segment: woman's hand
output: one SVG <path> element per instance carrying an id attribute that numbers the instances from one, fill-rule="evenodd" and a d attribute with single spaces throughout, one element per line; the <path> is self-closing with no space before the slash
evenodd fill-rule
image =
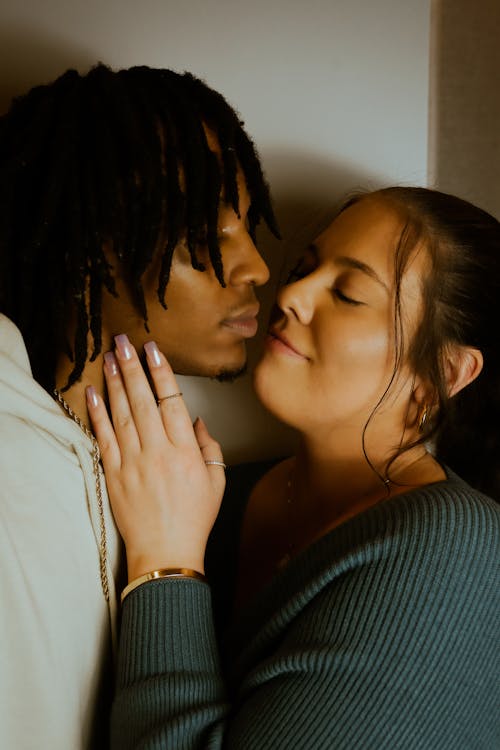
<path id="1" fill-rule="evenodd" d="M 88 410 L 100 449 L 111 504 L 115 519 L 126 546 L 129 580 L 156 569 L 171 567 L 184 567 L 204 572 L 204 559 L 206 543 L 219 509 L 225 485 L 224 468 L 217 465 L 205 465 L 208 460 L 223 461 L 220 446 L 210 436 L 203 422 L 199 418 L 193 427 L 173 372 L 153 341 L 145 345 L 148 366 L 158 399 L 158 405 L 135 350 L 126 336 L 116 336 L 116 352 L 106 354 L 104 369 L 112 418 L 111 422 L 104 403 L 91 386 L 87 391 Z"/>

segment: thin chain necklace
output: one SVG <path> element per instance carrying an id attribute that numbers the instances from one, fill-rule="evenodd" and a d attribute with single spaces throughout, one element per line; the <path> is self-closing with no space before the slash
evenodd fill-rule
<path id="1" fill-rule="evenodd" d="M 102 487 L 100 471 L 100 451 L 96 438 L 65 400 L 59 390 L 54 389 L 53 393 L 59 404 L 67 414 L 78 426 L 89 439 L 92 444 L 92 450 L 93 472 L 95 480 L 100 529 L 100 541 L 99 548 L 100 570 L 101 585 L 106 602 L 109 604 L 110 599 L 109 592 L 109 583 L 107 571 L 107 538 L 103 502 Z"/>
<path id="2" fill-rule="evenodd" d="M 291 530 L 293 529 L 293 508 L 296 497 L 294 499 L 294 488 L 295 466 L 290 469 L 286 485 L 286 495 L 285 497 L 288 533 L 287 538 L 287 548 L 285 553 L 280 556 L 276 564 L 276 569 L 281 570 L 286 567 L 297 552 L 299 545 L 296 535 L 292 536 Z M 390 494 L 390 479 L 381 477 L 385 487 L 386 493 Z"/>
<path id="3" fill-rule="evenodd" d="M 276 564 L 277 569 L 280 570 L 284 569 L 290 562 L 295 552 L 296 544 L 292 538 L 290 532 L 292 525 L 292 505 L 293 497 L 292 499 L 293 485 L 293 468 L 289 474 L 286 485 L 286 508 L 288 532 L 287 545 L 287 549 L 285 553 L 281 555 Z"/>

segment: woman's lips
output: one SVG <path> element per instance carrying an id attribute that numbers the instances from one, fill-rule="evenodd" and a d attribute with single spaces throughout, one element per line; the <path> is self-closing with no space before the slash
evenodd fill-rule
<path id="1" fill-rule="evenodd" d="M 283 334 L 271 329 L 268 334 L 265 341 L 266 348 L 269 348 L 280 353 L 282 353 L 297 359 L 307 360 L 308 358 L 294 347 Z"/>

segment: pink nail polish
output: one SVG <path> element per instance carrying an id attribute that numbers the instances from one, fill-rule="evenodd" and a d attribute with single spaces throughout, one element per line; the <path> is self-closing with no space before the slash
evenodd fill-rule
<path id="1" fill-rule="evenodd" d="M 91 385 L 86 388 L 86 394 L 87 402 L 90 407 L 97 407 L 98 405 L 98 401 L 96 389 Z"/>
<path id="2" fill-rule="evenodd" d="M 125 360 L 131 359 L 132 357 L 133 348 L 128 338 L 125 334 L 121 334 L 114 337 L 116 347 L 119 357 Z"/>
<path id="3" fill-rule="evenodd" d="M 162 364 L 159 350 L 157 345 L 153 340 L 144 344 L 144 348 L 150 365 L 156 367 L 160 366 Z"/>
<path id="4" fill-rule="evenodd" d="M 117 361 L 113 352 L 106 352 L 104 355 L 105 366 L 108 373 L 113 376 L 118 374 L 118 366 Z"/>

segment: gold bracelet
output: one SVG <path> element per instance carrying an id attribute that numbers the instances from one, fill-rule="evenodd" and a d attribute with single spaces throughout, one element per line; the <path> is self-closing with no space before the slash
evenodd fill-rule
<path id="1" fill-rule="evenodd" d="M 151 571 L 131 581 L 123 590 L 121 596 L 121 604 L 128 594 L 143 583 L 153 580 L 167 578 L 193 578 L 204 582 L 208 582 L 205 576 L 196 570 L 185 568 L 168 568 Z"/>

